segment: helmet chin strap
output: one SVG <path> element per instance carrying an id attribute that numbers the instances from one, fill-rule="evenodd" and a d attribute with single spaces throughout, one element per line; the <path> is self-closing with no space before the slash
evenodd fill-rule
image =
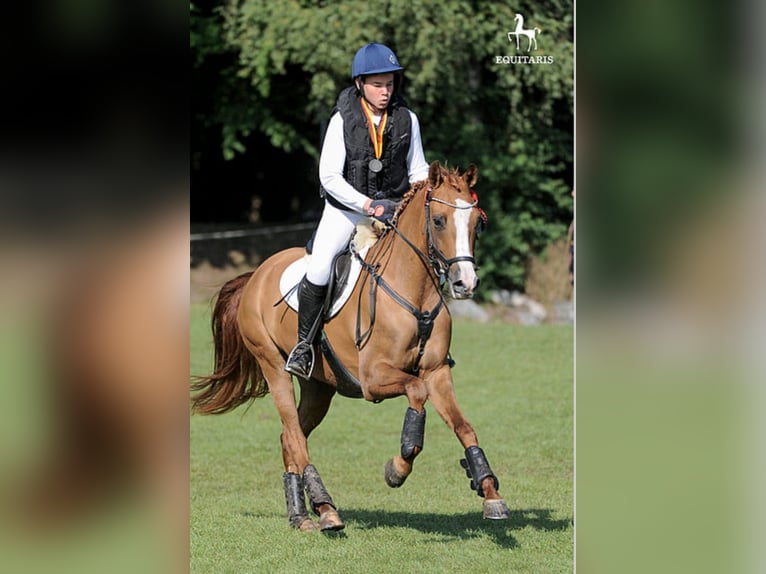
<path id="1" fill-rule="evenodd" d="M 371 109 L 375 110 L 375 106 L 366 98 L 365 92 L 363 88 L 364 82 L 362 78 L 355 78 L 355 83 L 357 90 L 359 94 L 365 101 L 370 108 Z"/>

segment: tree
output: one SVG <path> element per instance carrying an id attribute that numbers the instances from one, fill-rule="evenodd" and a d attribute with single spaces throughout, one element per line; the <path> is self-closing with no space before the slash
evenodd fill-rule
<path id="1" fill-rule="evenodd" d="M 355 50 L 370 41 L 383 42 L 394 50 L 405 67 L 404 96 L 421 121 L 426 158 L 464 169 L 472 162 L 479 166 L 480 182 L 476 189 L 491 223 L 479 242 L 480 276 L 488 287 L 522 288 L 528 258 L 565 234 L 572 217 L 573 115 L 573 18 L 571 1 L 521 2 L 514 8 L 492 2 L 457 0 L 391 0 L 382 3 L 281 0 L 240 0 L 206 12 L 192 5 L 192 61 L 197 70 L 205 69 L 213 56 L 228 55 L 217 67 L 220 93 L 206 113 L 194 120 L 219 131 L 223 155 L 230 158 L 247 152 L 245 142 L 252 133 L 261 134 L 272 148 L 318 160 L 322 122 L 327 120 L 339 91 L 350 83 L 350 63 Z M 527 53 L 509 41 L 516 12 L 523 13 L 527 28 L 538 27 L 538 50 Z M 505 56 L 551 56 L 552 64 L 502 63 Z M 308 191 L 314 197 L 316 185 Z"/>

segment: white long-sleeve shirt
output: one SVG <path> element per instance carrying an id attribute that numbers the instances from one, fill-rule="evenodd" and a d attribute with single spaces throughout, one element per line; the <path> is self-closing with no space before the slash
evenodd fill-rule
<path id="1" fill-rule="evenodd" d="M 343 118 L 338 111 L 331 118 L 328 125 L 321 153 L 319 167 L 319 176 L 320 182 L 324 189 L 338 201 L 352 210 L 363 213 L 365 204 L 370 198 L 357 191 L 353 186 L 346 181 L 343 175 L 346 159 L 346 151 L 343 133 Z M 411 119 L 411 142 L 407 158 L 408 175 L 410 184 L 428 178 L 429 165 L 425 161 L 418 119 L 414 112 L 408 109 Z M 375 124 L 379 124 L 380 116 L 372 116 Z"/>

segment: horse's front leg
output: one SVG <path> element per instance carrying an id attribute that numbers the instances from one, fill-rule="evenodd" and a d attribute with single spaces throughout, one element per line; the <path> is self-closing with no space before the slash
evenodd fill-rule
<path id="1" fill-rule="evenodd" d="M 427 391 L 432 404 L 439 414 L 456 435 L 465 450 L 465 459 L 461 460 L 462 465 L 471 481 L 471 486 L 483 499 L 484 517 L 492 519 L 505 519 L 509 517 L 509 513 L 506 503 L 498 491 L 499 483 L 490 466 L 483 451 L 479 446 L 475 431 L 463 414 L 456 401 L 451 371 L 447 364 L 429 373 L 425 373 Z"/>
<path id="2" fill-rule="evenodd" d="M 365 384 L 365 397 L 369 400 L 380 400 L 391 397 L 406 395 L 409 402 L 409 406 L 405 414 L 401 436 L 400 454 L 392 457 L 385 465 L 384 474 L 386 483 L 393 488 L 401 486 L 412 471 L 414 461 L 423 448 L 426 414 L 424 406 L 428 397 L 428 393 L 425 381 L 390 365 L 378 364 L 375 368 L 362 373 Z"/>

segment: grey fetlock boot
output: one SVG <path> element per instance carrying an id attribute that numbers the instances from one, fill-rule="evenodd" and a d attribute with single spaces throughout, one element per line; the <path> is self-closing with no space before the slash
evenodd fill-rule
<path id="1" fill-rule="evenodd" d="M 304 277 L 299 288 L 298 337 L 298 342 L 288 357 L 285 370 L 297 376 L 308 379 L 313 368 L 314 360 L 314 351 L 313 344 L 322 321 L 322 311 L 328 286 L 318 286 L 313 284 Z"/>

